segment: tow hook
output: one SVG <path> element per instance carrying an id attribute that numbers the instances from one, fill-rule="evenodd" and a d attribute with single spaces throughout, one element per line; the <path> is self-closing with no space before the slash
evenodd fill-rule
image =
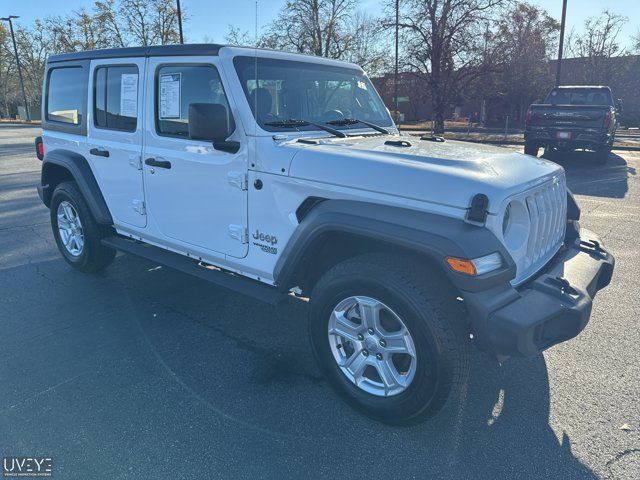
<path id="1" fill-rule="evenodd" d="M 571 295 L 578 295 L 578 291 L 570 285 L 569 281 L 563 277 L 558 276 L 556 277 L 549 277 L 545 279 L 545 282 L 553 286 L 560 288 L 561 292 Z"/>
<path id="2" fill-rule="evenodd" d="M 604 254 L 604 250 L 601 246 L 599 242 L 595 240 L 580 240 L 579 246 L 581 250 L 587 253 L 595 253 Z"/>

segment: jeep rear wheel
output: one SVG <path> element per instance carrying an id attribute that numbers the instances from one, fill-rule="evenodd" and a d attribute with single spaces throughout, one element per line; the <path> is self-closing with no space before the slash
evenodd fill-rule
<path id="1" fill-rule="evenodd" d="M 330 383 L 349 403 L 373 418 L 387 423 L 400 424 L 414 423 L 430 417 L 454 403 L 468 374 L 469 337 L 462 311 L 453 292 L 442 279 L 424 270 L 418 271 L 411 261 L 375 254 L 367 254 L 342 262 L 327 272 L 318 282 L 312 293 L 310 303 L 310 332 L 315 354 Z"/>
<path id="2" fill-rule="evenodd" d="M 106 229 L 95 221 L 81 193 L 74 182 L 65 182 L 58 185 L 53 193 L 50 208 L 50 214 L 52 229 L 57 246 L 63 257 L 72 267 L 83 272 L 96 272 L 103 269 L 110 264 L 115 256 L 115 251 L 102 245 L 101 240 L 107 233 Z"/>

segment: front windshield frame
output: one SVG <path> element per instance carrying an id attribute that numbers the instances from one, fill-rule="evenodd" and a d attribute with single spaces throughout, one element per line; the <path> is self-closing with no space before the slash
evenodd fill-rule
<path id="1" fill-rule="evenodd" d="M 332 120 L 353 119 L 363 120 L 387 128 L 396 128 L 387 109 L 371 81 L 362 70 L 345 66 L 330 65 L 318 62 L 267 57 L 260 57 L 239 55 L 233 59 L 235 69 L 253 118 L 262 130 L 272 132 L 321 131 L 313 123 L 324 124 L 338 130 L 364 130 L 372 128 L 360 123 L 332 124 L 327 122 Z M 290 114 L 283 105 L 281 96 L 286 98 L 284 85 L 287 81 L 298 87 L 305 84 L 302 79 L 307 76 L 306 82 L 315 82 L 315 85 L 307 84 L 320 90 L 328 91 L 327 84 L 334 83 L 338 85 L 333 91 L 333 95 L 341 88 L 350 86 L 351 108 L 340 108 L 341 116 L 337 114 L 332 118 L 323 114 L 335 111 L 331 108 L 319 116 L 308 111 L 314 108 L 331 106 L 330 103 L 312 105 L 310 101 L 309 89 L 293 92 L 306 100 L 306 106 L 299 106 L 295 114 Z M 259 101 L 252 93 L 257 87 L 268 91 L 272 99 L 266 101 L 272 106 L 267 114 L 260 110 Z M 307 125 L 275 126 L 266 123 L 288 120 L 304 120 L 312 124 Z M 369 102 L 369 110 L 362 108 L 362 100 Z M 338 98 L 328 98 L 335 103 L 341 104 Z M 309 78 L 314 73 L 320 74 L 318 79 Z M 297 82 L 293 82 L 295 76 L 299 77 Z"/>

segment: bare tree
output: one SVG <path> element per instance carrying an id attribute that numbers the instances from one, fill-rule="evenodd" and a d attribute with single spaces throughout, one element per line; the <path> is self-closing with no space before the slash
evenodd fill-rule
<path id="1" fill-rule="evenodd" d="M 11 39 L 8 30 L 5 26 L 0 24 L 0 102 L 2 106 L 1 115 L 8 116 L 11 114 L 12 107 L 16 102 L 18 89 L 19 87 L 16 81 L 15 68 L 15 58 L 12 53 Z"/>
<path id="2" fill-rule="evenodd" d="M 155 5 L 152 23 L 152 27 L 155 38 L 155 42 L 163 45 L 180 43 L 177 8 L 175 0 L 156 0 Z M 182 14 L 183 20 L 187 17 L 187 12 L 183 10 Z"/>
<path id="3" fill-rule="evenodd" d="M 349 26 L 351 19 L 351 13 L 355 8 L 356 0 L 288 0 L 275 19 L 268 27 L 260 42 L 263 46 L 332 58 L 341 58 L 347 50 L 350 41 Z"/>
<path id="4" fill-rule="evenodd" d="M 625 51 L 619 41 L 619 35 L 622 28 L 628 21 L 627 17 L 614 13 L 609 10 L 605 10 L 598 16 L 589 18 L 585 21 L 583 31 L 577 34 L 572 32 L 569 39 L 568 48 L 570 55 L 585 58 L 587 63 L 586 72 L 590 83 L 608 83 L 614 74 L 611 58 L 625 55 Z"/>
<path id="5" fill-rule="evenodd" d="M 495 33 L 492 40 L 495 44 L 496 51 L 500 52 L 501 73 L 498 85 L 498 89 L 506 94 L 507 99 L 511 105 L 517 109 L 518 118 L 522 119 L 524 112 L 528 106 L 547 90 L 551 81 L 551 74 L 548 63 L 556 48 L 557 37 L 560 26 L 558 22 L 547 13 L 543 8 L 523 2 L 518 2 L 513 5 L 500 19 Z"/>
<path id="6" fill-rule="evenodd" d="M 119 7 L 119 13 L 123 20 L 126 34 L 132 38 L 134 44 L 145 46 L 153 44 L 154 34 L 152 31 L 152 2 L 145 0 L 122 0 Z"/>
<path id="7" fill-rule="evenodd" d="M 104 48 L 177 43 L 179 39 L 176 5 L 174 0 L 97 0 L 91 9 L 82 8 L 67 14 L 47 17 L 43 20 L 37 20 L 32 27 L 16 26 L 16 40 L 21 60 L 27 95 L 33 104 L 40 102 L 42 79 L 46 57 L 58 53 Z M 14 112 L 18 102 L 19 85 L 15 78 L 15 60 L 4 26 L 0 24 L 0 106 L 4 115 Z M 183 12 L 183 21 L 187 21 L 187 17 Z"/>
<path id="8" fill-rule="evenodd" d="M 469 83 L 486 73 L 486 61 L 484 36 L 485 22 L 494 19 L 499 8 L 505 4 L 505 0 L 405 0 L 402 5 L 399 24 L 404 48 L 404 65 L 423 78 L 430 94 L 436 133 L 443 133 L 445 116 L 447 109 Z M 392 15 L 385 23 L 386 28 L 395 28 L 395 19 Z"/>
<path id="9" fill-rule="evenodd" d="M 390 47 L 388 40 L 384 35 L 384 31 L 381 27 L 380 21 L 363 11 L 356 11 L 350 20 L 351 26 L 349 29 L 352 33 L 347 38 L 347 47 L 342 59 L 358 64 L 371 75 L 382 75 L 391 68 L 392 57 L 388 54 Z"/>
<path id="10" fill-rule="evenodd" d="M 247 30 L 243 31 L 238 28 L 228 24 L 228 30 L 224 38 L 225 42 L 230 45 L 239 46 L 259 46 L 259 40 L 257 43 L 256 39 L 251 36 Z M 204 43 L 215 43 L 213 42 L 206 42 L 206 39 Z"/>
<path id="11" fill-rule="evenodd" d="M 636 55 L 640 55 L 640 30 L 638 30 L 638 31 L 632 38 L 632 52 L 636 54 Z"/>
<path id="12" fill-rule="evenodd" d="M 125 47 L 127 43 L 124 35 L 123 26 L 118 15 L 118 10 L 115 3 L 115 0 L 105 0 L 103 1 L 96 1 L 94 9 L 95 9 L 95 19 L 102 24 L 105 32 L 105 36 L 109 39 L 110 46 L 116 47 Z"/>
<path id="13" fill-rule="evenodd" d="M 640 54 L 640 31 L 638 31 L 632 38 L 632 49 L 635 54 Z"/>
<path id="14" fill-rule="evenodd" d="M 36 21 L 34 27 L 28 30 L 23 28 L 18 29 L 16 39 L 20 51 L 22 70 L 26 93 L 30 104 L 36 104 L 40 103 L 44 70 L 48 51 L 49 38 L 45 24 L 40 21 Z"/>

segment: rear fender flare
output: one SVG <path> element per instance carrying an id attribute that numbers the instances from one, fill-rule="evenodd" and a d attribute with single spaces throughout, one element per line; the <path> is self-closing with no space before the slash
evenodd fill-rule
<path id="1" fill-rule="evenodd" d="M 44 204 L 49 207 L 51 202 L 51 198 L 56 185 L 56 178 L 60 168 L 66 170 L 78 186 L 92 213 L 97 223 L 104 225 L 113 225 L 113 220 L 104 198 L 89 164 L 85 157 L 75 152 L 61 149 L 57 149 L 46 153 L 43 162 L 41 178 L 41 185 L 38 189 Z"/>

